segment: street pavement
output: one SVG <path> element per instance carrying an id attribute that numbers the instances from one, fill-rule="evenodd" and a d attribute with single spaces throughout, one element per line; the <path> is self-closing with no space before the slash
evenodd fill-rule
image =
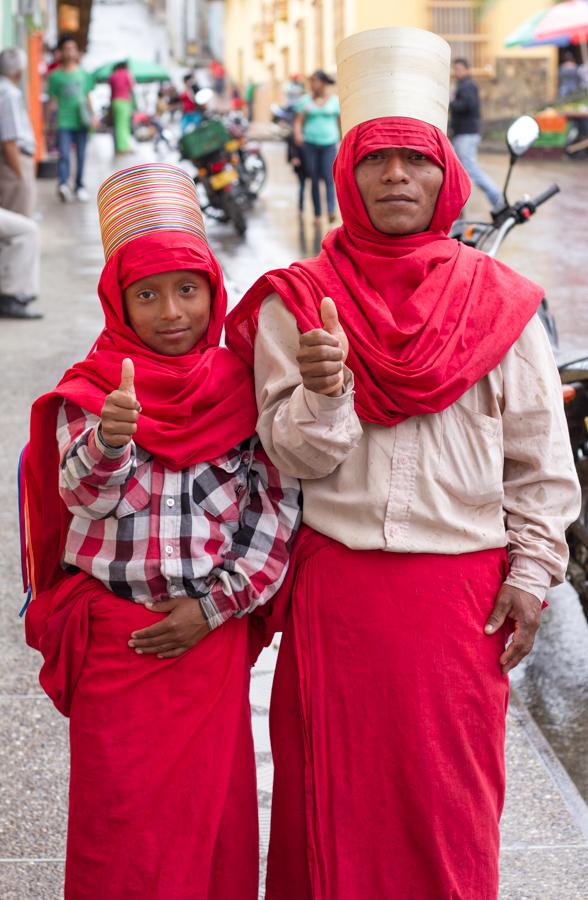
<path id="1" fill-rule="evenodd" d="M 93 199 L 90 204 L 59 204 L 53 182 L 40 182 L 43 244 L 43 287 L 40 305 L 46 316 L 39 322 L 1 321 L 0 330 L 2 437 L 0 444 L 0 565 L 3 576 L 0 586 L 0 702 L 3 714 L 0 735 L 1 806 L 0 811 L 0 896 L 5 900 L 56 900 L 61 896 L 66 818 L 68 757 L 67 725 L 40 690 L 37 679 L 39 657 L 24 645 L 22 621 L 17 617 L 20 604 L 16 491 L 16 464 L 20 448 L 26 442 L 28 412 L 32 399 L 52 387 L 67 365 L 84 356 L 100 328 L 101 315 L 95 289 L 103 261 L 94 199 L 99 182 L 115 168 L 108 136 L 98 136 L 91 141 L 87 184 Z M 502 830 L 502 900 L 584 900 L 588 894 L 588 809 L 517 695 L 513 696 L 508 721 L 507 757 L 509 785 Z M 211 223 L 208 236 L 228 275 L 233 301 L 263 270 L 287 263 L 304 252 L 312 253 L 317 240 L 309 215 L 300 225 L 294 210 L 295 182 L 283 164 L 283 147 L 266 146 L 271 176 L 244 240 L 236 239 L 229 226 Z M 265 857 L 268 842 L 272 773 L 268 728 L 268 705 L 277 650 L 271 647 L 264 652 L 253 672 L 251 697 L 257 757 L 262 852 Z M 518 177 L 536 191 L 546 178 L 541 166 L 531 166 Z M 125 158 L 125 165 L 151 157 L 149 148 L 141 148 L 136 157 Z M 497 173 L 505 160 L 498 158 L 487 162 Z"/>

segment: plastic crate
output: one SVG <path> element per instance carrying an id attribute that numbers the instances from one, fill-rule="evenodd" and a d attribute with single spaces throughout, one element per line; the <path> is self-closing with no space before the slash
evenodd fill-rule
<path id="1" fill-rule="evenodd" d="M 565 132 L 555 131 L 557 132 L 542 131 L 534 144 L 534 147 L 555 148 L 563 148 L 566 146 L 568 138 L 568 132 L 567 128 Z"/>
<path id="2" fill-rule="evenodd" d="M 192 131 L 187 132 L 180 138 L 180 150 L 183 158 L 193 160 L 205 157 L 220 149 L 231 137 L 221 120 L 213 119 L 196 126 Z"/>

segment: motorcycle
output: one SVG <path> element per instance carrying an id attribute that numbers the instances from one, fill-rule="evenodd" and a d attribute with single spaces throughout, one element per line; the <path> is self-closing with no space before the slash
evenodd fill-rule
<path id="1" fill-rule="evenodd" d="M 549 338 L 560 373 L 565 411 L 576 468 L 582 491 L 582 506 L 579 518 L 568 530 L 568 542 L 570 549 L 568 578 L 576 590 L 588 617 L 588 351 L 583 355 L 575 351 L 567 352 L 561 351 L 555 320 L 544 297 L 538 311 Z M 510 162 L 503 191 L 504 202 L 492 210 L 490 222 L 459 220 L 454 223 L 449 235 L 495 258 L 507 235 L 517 226 L 528 222 L 540 206 L 559 192 L 559 187 L 554 183 L 533 199 L 525 197 L 511 204 L 507 200 L 507 191 L 514 164 L 532 146 L 539 134 L 538 124 L 531 116 L 522 116 L 509 127 L 505 140 L 510 153 Z"/>
<path id="2" fill-rule="evenodd" d="M 201 123 L 185 131 L 180 140 L 179 146 L 182 157 L 191 161 L 196 168 L 195 183 L 200 189 L 202 211 L 209 216 L 220 221 L 232 222 L 237 234 L 242 236 L 247 230 L 246 213 L 250 205 L 250 196 L 246 184 L 243 183 L 240 172 L 239 142 L 232 138 L 221 118 L 209 113 L 205 112 Z M 196 96 L 197 102 L 200 92 Z"/>

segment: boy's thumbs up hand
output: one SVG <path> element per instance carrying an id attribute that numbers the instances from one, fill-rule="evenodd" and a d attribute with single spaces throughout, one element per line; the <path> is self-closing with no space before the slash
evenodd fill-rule
<path id="1" fill-rule="evenodd" d="M 135 396 L 134 381 L 134 365 L 132 359 L 126 358 L 122 360 L 121 379 L 119 390 Z"/>
<path id="2" fill-rule="evenodd" d="M 107 396 L 101 412 L 100 434 L 107 445 L 114 447 L 122 447 L 129 443 L 137 429 L 137 422 L 141 408 L 136 398 L 134 386 L 134 366 L 131 358 L 126 358 L 122 361 L 120 387 Z"/>
<path id="3" fill-rule="evenodd" d="M 300 345 L 297 359 L 304 386 L 313 392 L 329 396 L 341 396 L 344 388 L 344 365 L 348 354 L 349 346 L 347 337 L 339 321 L 336 305 L 331 298 L 325 297 L 321 302 L 320 312 L 323 328 L 313 330 L 300 335 Z"/>

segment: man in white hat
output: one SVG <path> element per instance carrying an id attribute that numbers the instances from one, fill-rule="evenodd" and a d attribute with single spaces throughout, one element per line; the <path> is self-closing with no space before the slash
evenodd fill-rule
<path id="1" fill-rule="evenodd" d="M 567 432 L 558 374 L 537 310 L 543 290 L 500 263 L 447 237 L 469 194 L 470 183 L 446 136 L 450 51 L 441 37 L 414 29 L 383 29 L 350 36 L 337 49 L 344 137 L 333 170 L 344 225 L 328 234 L 318 257 L 264 275 L 229 319 L 226 341 L 255 367 L 260 438 L 279 470 L 302 479 L 304 523 L 285 587 L 268 620 L 265 638 L 284 629 L 270 709 L 275 778 L 266 898 L 270 900 L 364 900 L 373 898 L 494 900 L 498 891 L 499 822 L 505 790 L 504 741 L 509 672 L 532 648 L 546 589 L 564 579 L 567 559 L 565 528 L 579 514 L 580 494 Z"/>

